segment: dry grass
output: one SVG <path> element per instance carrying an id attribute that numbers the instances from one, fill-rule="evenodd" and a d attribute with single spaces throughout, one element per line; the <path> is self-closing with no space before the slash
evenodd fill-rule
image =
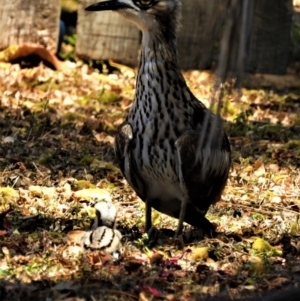
<path id="1" fill-rule="evenodd" d="M 168 231 L 163 231 L 154 250 L 146 247 L 146 238 L 142 236 L 144 219 L 143 205 L 123 178 L 115 165 L 112 147 L 113 136 L 118 125 L 124 120 L 134 94 L 135 71 L 121 67 L 122 74 L 101 75 L 85 65 L 79 66 L 66 62 L 66 69 L 56 72 L 41 66 L 31 69 L 20 70 L 16 65 L 2 64 L 0 70 L 0 145 L 0 187 L 11 187 L 13 192 L 1 191 L 1 203 L 10 202 L 12 210 L 3 222 L 0 234 L 0 300 L 98 300 L 196 300 L 202 296 L 212 295 L 236 297 L 257 294 L 269 290 L 298 284 L 299 263 L 299 232 L 298 217 L 300 205 L 300 174 L 299 170 L 300 144 L 299 95 L 297 91 L 278 94 L 273 91 L 261 90 L 244 90 L 242 101 L 238 102 L 235 93 L 229 90 L 225 99 L 227 110 L 224 116 L 228 121 L 226 126 L 231 138 L 234 165 L 221 201 L 209 211 L 208 218 L 218 225 L 219 236 L 213 239 L 204 239 L 200 232 L 186 226 L 183 241 L 176 241 L 168 235 Z M 82 254 L 68 246 L 65 239 L 68 232 L 75 229 L 87 229 L 91 220 L 86 206 L 76 192 L 95 187 L 101 188 L 110 193 L 119 209 L 118 226 L 124 237 L 122 255 L 117 261 L 107 255 L 96 252 Z M 212 88 L 211 83 L 200 81 L 198 72 L 184 74 L 193 92 L 208 106 Z M 156 212 L 153 223 L 159 228 L 175 229 L 176 221 Z M 88 201 L 98 201 L 87 196 Z M 265 241 L 256 241 L 259 236 Z"/>

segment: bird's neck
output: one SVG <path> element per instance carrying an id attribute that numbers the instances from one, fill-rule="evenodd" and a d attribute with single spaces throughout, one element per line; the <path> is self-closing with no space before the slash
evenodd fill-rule
<path id="1" fill-rule="evenodd" d="M 152 31 L 144 31 L 143 36 L 141 54 L 141 62 L 144 60 L 155 61 L 153 60 L 159 61 L 161 60 L 165 62 L 171 62 L 177 64 L 177 41 L 175 33 L 171 31 L 154 30 Z"/>
<path id="2" fill-rule="evenodd" d="M 176 37 L 174 32 L 161 31 L 149 31 L 143 32 L 143 37 L 137 81 L 137 88 L 136 93 L 140 95 L 151 92 L 156 92 L 165 94 L 170 87 L 179 87 L 183 93 L 187 87 L 178 65 L 177 56 Z"/>

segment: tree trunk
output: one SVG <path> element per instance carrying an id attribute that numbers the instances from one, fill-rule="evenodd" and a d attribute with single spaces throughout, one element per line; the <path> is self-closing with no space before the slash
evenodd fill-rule
<path id="1" fill-rule="evenodd" d="M 0 11 L 0 26 L 1 30 L 0 49 L 4 49 L 11 45 L 34 44 L 42 45 L 55 54 L 57 47 L 59 25 L 60 7 L 60 0 L 1 0 Z"/>
<path id="2" fill-rule="evenodd" d="M 140 46 L 141 34 L 137 28 L 115 12 L 108 11 L 102 12 L 88 12 L 84 11 L 85 7 L 95 2 L 90 0 L 82 0 L 79 7 L 78 14 L 76 52 L 77 56 L 86 59 L 103 60 L 110 59 L 131 66 L 136 66 L 138 63 L 138 51 Z"/>

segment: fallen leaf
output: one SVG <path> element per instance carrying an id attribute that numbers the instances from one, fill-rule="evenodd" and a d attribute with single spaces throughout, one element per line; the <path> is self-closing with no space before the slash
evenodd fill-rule
<path id="1" fill-rule="evenodd" d="M 15 140 L 13 137 L 9 136 L 6 137 L 1 140 L 5 143 L 12 143 L 13 144 Z"/>
<path id="2" fill-rule="evenodd" d="M 75 244 L 81 246 L 82 244 L 81 239 L 82 237 L 85 233 L 85 231 L 79 230 L 75 230 L 68 232 L 68 233 L 65 238 L 65 242 L 70 245 L 73 244 Z"/>
<path id="3" fill-rule="evenodd" d="M 208 247 L 200 247 L 193 250 L 193 251 L 191 256 L 193 260 L 197 261 L 200 260 L 204 260 L 208 258 L 209 254 L 208 255 L 209 249 Z"/>
<path id="4" fill-rule="evenodd" d="M 83 252 L 83 251 L 82 247 L 78 246 L 77 246 L 69 245 L 71 246 L 67 246 L 65 250 L 64 250 L 62 254 L 63 258 L 67 259 L 76 258 L 80 256 Z"/>
<path id="5" fill-rule="evenodd" d="M 33 196 L 47 199 L 48 200 L 55 199 L 57 195 L 55 187 L 36 186 L 35 186 L 29 186 L 29 190 Z"/>
<path id="6" fill-rule="evenodd" d="M 255 176 L 259 177 L 265 174 L 265 171 L 266 173 L 265 167 L 262 161 L 260 160 L 256 160 L 253 166 L 254 174 Z"/>
<path id="7" fill-rule="evenodd" d="M 82 189 L 75 192 L 74 191 L 73 197 L 78 200 L 82 200 L 99 202 L 99 201 L 103 200 L 107 202 L 112 202 L 111 194 L 106 190 L 105 189 L 95 188 L 92 188 L 88 189 Z"/>
<path id="8" fill-rule="evenodd" d="M 53 65 L 55 69 L 62 69 L 63 65 L 63 62 L 60 62 L 57 58 L 54 53 L 51 52 L 46 48 L 40 45 L 36 44 L 23 44 L 21 45 L 12 45 L 0 52 L 0 61 L 3 62 L 8 62 L 18 59 L 16 58 L 20 58 L 28 56 L 31 54 L 35 54 L 37 55 L 46 61 L 47 61 Z"/>

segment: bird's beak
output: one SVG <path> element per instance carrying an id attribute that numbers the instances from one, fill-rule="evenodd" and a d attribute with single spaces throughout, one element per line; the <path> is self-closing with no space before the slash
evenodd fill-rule
<path id="1" fill-rule="evenodd" d="M 86 11 L 110 11 L 108 10 L 115 11 L 121 9 L 129 8 L 128 7 L 128 5 L 127 5 L 120 0 L 110 0 L 112 1 L 107 1 L 95 3 L 85 8 Z"/>

